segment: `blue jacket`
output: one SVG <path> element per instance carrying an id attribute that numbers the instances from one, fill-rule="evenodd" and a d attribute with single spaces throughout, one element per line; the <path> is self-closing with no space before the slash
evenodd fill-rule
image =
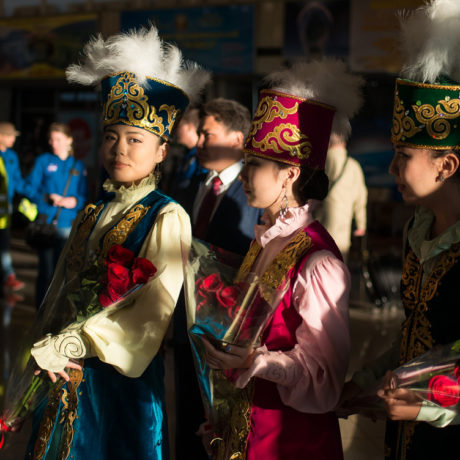
<path id="1" fill-rule="evenodd" d="M 72 196 L 77 199 L 77 206 L 72 209 L 61 208 L 57 226 L 61 228 L 71 227 L 73 221 L 79 212 L 86 204 L 88 197 L 88 189 L 87 184 L 86 169 L 83 163 L 70 155 L 66 160 L 62 160 L 57 156 L 50 153 L 45 153 L 37 157 L 33 169 L 27 178 L 27 183 L 33 188 L 33 193 L 27 197 L 37 204 L 38 212 L 47 216 L 47 220 L 50 224 L 57 214 L 58 208 L 50 204 L 47 200 L 47 196 L 52 193 L 63 194 L 65 186 L 69 176 L 70 169 L 73 168 L 75 172 L 70 182 L 66 195 L 67 197 Z"/>
<path id="2" fill-rule="evenodd" d="M 11 204 L 15 193 L 28 196 L 32 191 L 30 187 L 24 179 L 23 179 L 17 155 L 15 151 L 9 148 L 6 149 L 6 150 L 0 153 L 4 163 L 7 175 L 8 191 L 8 201 L 11 206 Z"/>

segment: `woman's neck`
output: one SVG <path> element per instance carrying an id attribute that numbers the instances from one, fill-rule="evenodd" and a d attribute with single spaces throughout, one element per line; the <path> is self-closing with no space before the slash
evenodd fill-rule
<path id="1" fill-rule="evenodd" d="M 431 238 L 434 238 L 440 235 L 453 225 L 460 220 L 460 195 L 457 189 L 454 194 L 453 192 L 447 199 L 441 200 L 443 199 L 438 200 L 435 206 L 431 207 L 431 211 L 433 212 L 434 216 L 431 232 Z"/>
<path id="2" fill-rule="evenodd" d="M 55 155 L 63 161 L 64 161 L 69 157 L 69 153 L 67 152 L 53 152 Z"/>

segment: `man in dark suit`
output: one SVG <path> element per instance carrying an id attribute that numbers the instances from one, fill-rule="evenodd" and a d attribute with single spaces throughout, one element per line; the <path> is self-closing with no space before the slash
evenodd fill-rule
<path id="1" fill-rule="evenodd" d="M 207 174 L 193 177 L 188 187 L 175 197 L 191 216 L 193 236 L 237 254 L 245 255 L 254 236 L 254 227 L 258 222 L 262 211 L 248 206 L 246 197 L 238 177 L 242 167 L 242 151 L 245 138 L 250 126 L 251 120 L 249 110 L 236 101 L 220 98 L 205 103 L 200 109 L 200 123 L 198 131 L 197 156 L 200 165 L 208 170 Z M 183 300 L 178 302 L 174 318 L 175 373 L 176 389 L 176 460 L 195 458 L 207 458 L 200 439 L 194 434 L 204 419 L 203 409 L 196 380 L 190 348 L 186 335 L 184 304 Z"/>
<path id="2" fill-rule="evenodd" d="M 208 170 L 208 173 L 194 177 L 189 186 L 175 197 L 191 216 L 194 236 L 217 246 L 238 254 L 245 254 L 254 235 L 254 227 L 261 215 L 261 210 L 249 207 L 240 181 L 237 179 L 242 167 L 242 151 L 244 140 L 250 125 L 250 114 L 247 108 L 235 101 L 222 98 L 217 98 L 206 103 L 200 109 L 200 125 L 198 129 L 197 156 L 200 165 Z M 212 209 L 207 212 L 201 208 L 206 205 L 206 196 L 215 187 L 215 200 L 211 205 Z"/>

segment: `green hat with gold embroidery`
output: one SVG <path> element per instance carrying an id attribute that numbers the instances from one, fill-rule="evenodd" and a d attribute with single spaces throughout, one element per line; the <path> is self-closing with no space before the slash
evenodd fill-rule
<path id="1" fill-rule="evenodd" d="M 396 79 L 391 139 L 394 144 L 417 148 L 438 149 L 450 149 L 460 147 L 460 52 L 460 0 L 433 0 L 426 5 L 415 10 L 412 14 L 401 16 L 402 47 L 405 57 L 405 64 L 401 72 L 401 78 Z"/>

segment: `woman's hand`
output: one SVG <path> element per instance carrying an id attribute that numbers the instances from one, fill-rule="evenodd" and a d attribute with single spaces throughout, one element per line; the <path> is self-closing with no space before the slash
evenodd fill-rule
<path id="1" fill-rule="evenodd" d="M 383 387 L 377 393 L 379 397 L 383 399 L 385 408 L 388 416 L 391 420 L 415 420 L 420 410 L 422 401 L 416 392 L 406 389 L 400 388 L 396 388 L 394 382 L 394 375 L 390 370 L 385 374 Z"/>
<path id="2" fill-rule="evenodd" d="M 57 381 L 57 376 L 59 376 L 65 380 L 69 382 L 70 378 L 67 373 L 63 370 L 56 373 L 49 371 L 44 370 L 47 372 L 47 373 L 51 381 L 54 383 Z M 82 367 L 78 364 L 70 360 L 69 360 L 67 364 L 66 363 L 65 368 L 76 369 L 81 371 Z M 42 370 L 43 369 L 39 369 L 34 372 L 34 375 L 39 375 Z"/>
<path id="3" fill-rule="evenodd" d="M 195 434 L 200 437 L 204 448 L 209 457 L 212 455 L 211 442 L 213 438 L 213 434 L 211 425 L 206 421 L 201 424 Z"/>
<path id="4" fill-rule="evenodd" d="M 62 197 L 61 195 L 52 193 L 53 194 L 49 194 L 49 199 L 52 205 L 55 206 L 60 206 L 68 209 L 72 209 L 76 207 L 77 205 L 77 201 L 76 197 L 71 196 L 67 197 Z"/>
<path id="5" fill-rule="evenodd" d="M 202 337 L 202 339 L 206 352 L 206 360 L 209 366 L 214 369 L 246 369 L 250 367 L 254 359 L 255 352 L 254 348 L 247 348 L 234 345 L 228 345 L 225 352 L 219 351 L 206 339 Z"/>

